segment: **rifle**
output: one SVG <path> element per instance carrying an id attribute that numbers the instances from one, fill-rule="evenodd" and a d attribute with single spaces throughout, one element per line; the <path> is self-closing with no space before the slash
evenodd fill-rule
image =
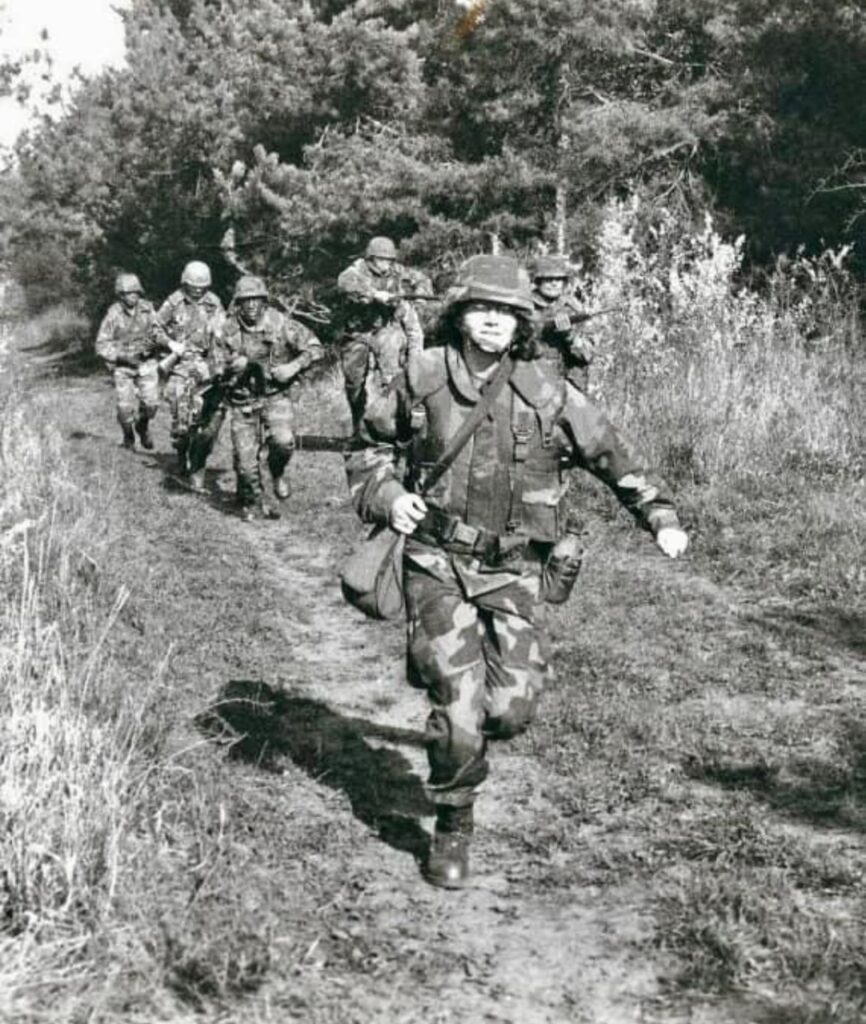
<path id="1" fill-rule="evenodd" d="M 356 436 L 334 436 L 314 434 L 294 434 L 295 450 L 312 451 L 322 451 L 349 452 L 365 446 L 364 442 Z"/>
<path id="2" fill-rule="evenodd" d="M 557 331 L 566 332 L 572 327 L 586 322 L 597 317 L 605 315 L 620 310 L 625 307 L 621 303 L 620 305 L 608 307 L 590 313 L 573 311 L 574 312 L 561 311 L 554 316 L 553 325 Z"/>

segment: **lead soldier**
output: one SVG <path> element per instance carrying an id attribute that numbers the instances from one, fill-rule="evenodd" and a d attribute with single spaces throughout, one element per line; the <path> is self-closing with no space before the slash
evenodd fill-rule
<path id="1" fill-rule="evenodd" d="M 510 257 L 480 256 L 468 260 L 449 296 L 441 333 L 445 345 L 421 352 L 395 395 L 368 410 L 364 428 L 376 444 L 346 457 L 353 502 L 364 520 L 386 524 L 407 535 L 403 566 L 407 608 L 409 682 L 425 689 L 431 706 L 425 730 L 429 772 L 426 790 L 436 809 L 435 831 L 424 874 L 432 884 L 454 889 L 469 878 L 469 849 L 476 795 L 488 772 L 487 743 L 516 736 L 530 725 L 547 671 L 541 605 L 551 552 L 563 529 L 564 469 L 581 466 L 605 483 L 668 557 L 678 557 L 688 543 L 663 482 L 652 477 L 609 420 L 570 381 L 562 379 L 538 354 L 532 323 L 533 301 L 526 272 Z M 449 468 L 422 498 L 418 491 L 492 381 L 490 407 Z"/>

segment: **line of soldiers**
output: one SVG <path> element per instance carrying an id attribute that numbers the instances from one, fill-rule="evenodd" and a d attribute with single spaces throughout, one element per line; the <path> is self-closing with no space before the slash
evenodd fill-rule
<path id="1" fill-rule="evenodd" d="M 323 356 L 323 348 L 311 329 L 268 303 L 268 289 L 260 278 L 244 274 L 236 284 L 228 313 L 212 289 L 211 271 L 205 262 L 193 261 L 184 266 L 179 286 L 157 310 L 144 296 L 139 278 L 133 273 L 119 273 L 115 285 L 116 299 L 99 328 L 95 349 L 113 374 L 124 446 L 153 448 L 150 423 L 160 407 L 160 390 L 170 411 L 172 443 L 177 454 L 177 472 L 194 492 L 203 492 L 205 465 L 229 412 L 238 497 L 243 519 L 275 516 L 275 510 L 266 503 L 258 456 L 265 449 L 275 497 L 284 502 L 292 493 L 286 470 L 294 448 L 292 405 L 288 393 L 291 382 Z M 382 236 L 370 239 L 362 255 L 340 274 L 336 285 L 343 301 L 340 357 L 354 435 L 358 437 L 370 391 L 377 392 L 396 379 L 412 350 L 419 351 L 433 332 L 444 304 L 436 298 L 429 276 L 400 262 L 393 240 Z M 545 256 L 533 263 L 533 302 L 541 355 L 557 371 L 585 390 L 593 349 L 575 328 L 583 313 L 569 288 L 571 271 L 563 257 Z"/>
<path id="2" fill-rule="evenodd" d="M 508 256 L 475 256 L 465 262 L 444 298 L 436 300 L 427 278 L 400 265 L 391 240 L 377 237 L 337 280 L 346 305 L 342 359 L 355 443 L 347 449 L 346 468 L 352 500 L 361 518 L 406 535 L 402 569 L 407 611 L 408 682 L 425 691 L 430 708 L 424 735 L 430 771 L 425 787 L 437 818 L 424 873 L 430 884 L 457 889 L 468 883 L 474 804 L 490 769 L 488 746 L 528 729 L 549 676 L 544 604 L 565 599 L 579 567 L 566 514 L 567 473 L 579 467 L 599 478 L 670 559 L 682 555 L 689 544 L 668 489 L 585 392 L 593 351 L 577 330 L 583 315 L 569 288 L 568 265 L 557 257 L 543 257 L 528 270 Z M 96 348 L 114 371 L 124 444 L 152 447 L 148 426 L 159 404 L 159 373 L 165 375 L 174 446 L 193 487 L 202 485 L 202 471 L 225 417 L 230 414 L 238 495 L 246 517 L 262 495 L 259 455 L 265 450 L 277 497 L 289 496 L 285 473 L 294 445 L 289 387 L 323 352 L 312 331 L 269 305 L 267 289 L 257 277 L 240 278 L 228 314 L 210 291 L 209 268 L 195 261 L 184 269 L 180 289 L 155 312 L 132 274 L 117 279 L 118 298 L 101 327 Z M 566 576 L 558 573 L 567 550 L 571 565 Z"/>

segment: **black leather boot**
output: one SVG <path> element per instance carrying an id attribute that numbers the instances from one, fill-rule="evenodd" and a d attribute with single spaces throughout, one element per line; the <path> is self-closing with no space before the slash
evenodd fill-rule
<path id="1" fill-rule="evenodd" d="M 470 876 L 469 853 L 474 822 L 472 806 L 454 807 L 442 805 L 437 810 L 437 818 L 430 850 L 424 870 L 424 876 L 429 883 L 435 886 L 450 889 L 458 889 L 465 886 Z"/>

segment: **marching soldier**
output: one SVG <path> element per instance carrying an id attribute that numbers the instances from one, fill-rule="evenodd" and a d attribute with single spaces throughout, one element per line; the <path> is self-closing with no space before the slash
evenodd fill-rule
<path id="1" fill-rule="evenodd" d="M 134 449 L 136 430 L 143 448 L 150 450 L 154 447 L 149 428 L 150 421 L 156 414 L 159 404 L 159 386 L 157 364 L 156 314 L 153 305 L 144 298 L 141 284 L 136 274 L 120 273 L 115 280 L 116 302 L 111 305 L 99 328 L 95 345 L 96 354 L 102 358 L 113 375 L 117 405 L 117 418 L 122 430 L 124 447 Z"/>
<path id="2" fill-rule="evenodd" d="M 487 743 L 513 737 L 530 726 L 547 671 L 541 601 L 564 599 L 563 584 L 575 581 L 573 565 L 564 576 L 557 567 L 562 553 L 564 470 L 580 466 L 604 482 L 668 557 L 675 558 L 685 550 L 688 542 L 663 483 L 651 476 L 604 414 L 572 383 L 535 356 L 537 344 L 531 321 L 534 305 L 527 275 L 509 256 L 479 256 L 468 260 L 449 295 L 442 325 L 443 345 L 420 352 L 393 400 L 370 406 L 363 426 L 375 444 L 347 456 L 347 471 L 354 502 L 363 520 L 386 524 L 407 536 L 402 568 L 407 608 L 409 682 L 427 691 L 431 711 L 426 724 L 426 744 L 430 771 L 426 790 L 436 809 L 436 827 L 424 874 L 433 885 L 457 889 L 468 880 L 474 801 L 488 773 Z M 466 438 L 459 437 L 463 425 L 473 414 L 477 421 Z"/>
<path id="3" fill-rule="evenodd" d="M 404 267 L 398 260 L 395 245 L 390 238 L 381 236 L 370 239 L 364 254 L 338 276 L 337 287 L 345 299 L 344 328 L 341 361 L 347 397 L 351 412 L 354 434 L 359 431 L 367 399 L 368 374 L 372 363 L 385 384 L 399 371 L 405 359 L 407 344 L 407 322 L 413 321 L 406 304 L 408 299 L 418 300 L 423 307 L 434 300 L 430 279 L 422 272 Z"/>
<path id="4" fill-rule="evenodd" d="M 567 261 L 562 256 L 542 256 L 535 260 L 530 269 L 533 282 L 533 298 L 541 357 L 549 362 L 558 373 L 565 376 L 583 392 L 588 384 L 589 366 L 594 356 L 593 345 L 578 332 L 576 325 L 583 319 L 580 307 L 570 290 L 571 274 Z"/>
<path id="5" fill-rule="evenodd" d="M 181 276 L 181 287 L 169 296 L 160 308 L 158 316 L 164 348 L 169 353 L 159 364 L 161 373 L 167 378 L 164 391 L 171 414 L 171 438 L 178 457 L 178 471 L 185 476 L 189 471 L 188 452 L 191 427 L 199 411 L 196 392 L 209 376 L 207 353 L 211 333 L 219 330 L 225 315 L 221 301 L 210 289 L 212 281 L 210 267 L 201 261 L 191 261 L 185 266 Z"/>
<path id="6" fill-rule="evenodd" d="M 291 495 L 286 470 L 294 450 L 293 407 L 289 392 L 292 384 L 307 368 L 325 355 L 321 343 L 308 328 L 268 305 L 268 291 L 262 279 L 246 275 L 237 281 L 229 314 L 221 328 L 212 333 L 210 349 L 210 372 L 221 394 L 195 430 L 190 451 L 191 483 L 194 490 L 204 490 L 204 468 L 228 409 L 231 413 L 231 434 L 238 495 L 243 519 L 254 519 L 258 508 L 266 517 L 279 515 L 265 504 L 259 456 L 265 448 L 275 496 L 282 501 Z"/>

